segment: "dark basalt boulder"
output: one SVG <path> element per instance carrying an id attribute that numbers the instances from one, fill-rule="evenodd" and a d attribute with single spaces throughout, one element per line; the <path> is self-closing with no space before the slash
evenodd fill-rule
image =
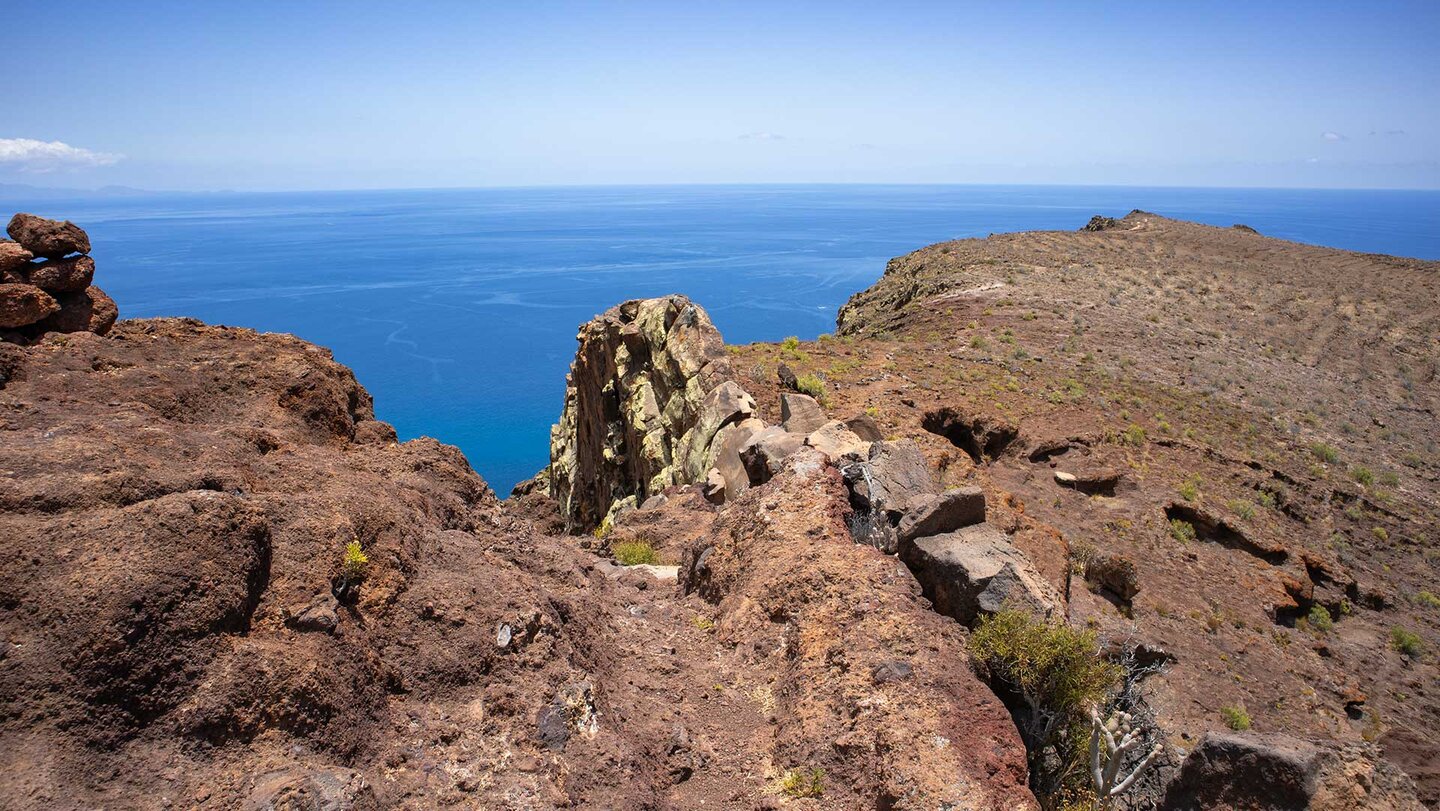
<path id="1" fill-rule="evenodd" d="M 91 247 L 88 234 L 72 222 L 52 220 L 25 213 L 17 213 L 9 223 L 6 231 L 18 243 L 37 257 L 50 258 L 60 258 L 73 253 L 89 254 Z"/>
<path id="2" fill-rule="evenodd" d="M 1413 783 L 1401 771 L 1376 757 L 1372 747 L 1355 745 L 1345 746 L 1302 740 L 1279 734 L 1223 733 L 1207 732 L 1170 783 L 1160 807 L 1168 811 L 1221 808 L 1254 811 L 1317 811 L 1321 809 L 1406 809 L 1417 811 L 1423 807 L 1415 798 Z"/>
<path id="3" fill-rule="evenodd" d="M 1113 229 L 1119 226 L 1121 221 L 1115 218 L 1099 215 L 1095 215 L 1081 230 L 1089 232 L 1096 232 Z"/>

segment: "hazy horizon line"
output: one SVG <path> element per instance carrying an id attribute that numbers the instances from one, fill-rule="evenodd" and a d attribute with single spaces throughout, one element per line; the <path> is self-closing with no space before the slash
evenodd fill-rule
<path id="1" fill-rule="evenodd" d="M 549 183 L 437 186 L 365 186 L 318 188 L 252 189 L 223 188 L 211 189 L 151 189 L 116 184 L 89 188 L 39 185 L 19 183 L 0 183 L 0 193 L 10 190 L 28 190 L 38 192 L 125 196 L 158 195 L 207 195 L 360 193 L 365 192 L 487 191 L 555 189 L 695 188 L 812 187 L 919 187 L 1040 188 L 1183 189 L 1269 191 L 1355 191 L 1440 193 L 1440 187 L 1342 186 L 1296 186 L 1205 184 L 1169 184 L 1033 182 L 997 183 L 993 182 L 937 181 L 747 181 L 741 182 L 675 181 L 671 182 L 601 183 Z"/>

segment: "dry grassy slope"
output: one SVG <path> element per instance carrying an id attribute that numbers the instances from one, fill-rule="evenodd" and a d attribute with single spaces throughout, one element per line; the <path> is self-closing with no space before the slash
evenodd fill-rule
<path id="1" fill-rule="evenodd" d="M 1155 689 L 1161 715 L 1179 746 L 1224 723 L 1221 708 L 1243 704 L 1257 728 L 1345 740 L 1375 740 L 1419 781 L 1427 802 L 1440 800 L 1436 655 L 1440 648 L 1440 604 L 1436 604 L 1440 533 L 1436 500 L 1440 341 L 1440 264 L 1315 247 L 1135 212 L 1104 231 L 1007 234 L 935 245 L 891 261 L 879 283 L 853 297 L 838 317 L 839 333 L 795 349 L 759 344 L 730 349 L 769 420 L 778 417 L 775 370 L 780 362 L 825 377 L 838 416 L 871 409 L 890 433 L 919 439 L 939 473 L 953 483 L 974 478 L 987 486 L 1009 525 L 1026 529 L 1015 539 L 1071 597 L 1071 618 L 1166 649 L 1179 659 Z M 980 464 L 925 425 L 943 405 L 959 415 L 1018 426 L 1020 439 Z M 1136 563 L 1140 590 L 1130 601 L 1116 599 L 1070 572 L 1084 568 L 1079 557 L 1122 555 Z M 1109 470 L 1123 475 L 1112 495 L 1085 495 L 1055 484 L 1054 470 L 1083 473 Z M 1195 541 L 1174 538 L 1169 520 L 1189 510 L 1225 523 L 1233 532 L 1201 530 Z M 1318 603 L 1338 612 L 1334 627 L 1324 633 L 1297 621 Z M 1394 627 L 1419 634 L 1424 650 L 1404 656 L 1390 642 Z"/>

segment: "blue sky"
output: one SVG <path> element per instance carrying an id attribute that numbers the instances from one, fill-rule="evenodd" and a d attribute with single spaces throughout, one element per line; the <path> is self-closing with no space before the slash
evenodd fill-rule
<path id="1" fill-rule="evenodd" d="M 0 51 L 6 98 L 0 108 L 0 183 L 85 187 L 117 184 L 156 189 L 294 189 L 695 182 L 931 182 L 1440 188 L 1440 2 L 1046 3 L 658 3 L 90 2 L 9 3 L 3 14 L 12 45 Z"/>

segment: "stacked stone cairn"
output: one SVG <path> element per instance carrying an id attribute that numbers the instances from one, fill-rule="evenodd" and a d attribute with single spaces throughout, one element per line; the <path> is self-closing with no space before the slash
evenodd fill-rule
<path id="1" fill-rule="evenodd" d="M 7 229 L 10 239 L 0 239 L 0 341 L 22 344 L 34 343 L 48 333 L 90 332 L 103 335 L 112 327 L 118 316 L 118 308 L 112 299 L 92 283 L 95 268 L 94 261 L 89 257 L 90 241 L 85 231 L 69 221 L 55 221 L 20 212 L 10 220 Z"/>

